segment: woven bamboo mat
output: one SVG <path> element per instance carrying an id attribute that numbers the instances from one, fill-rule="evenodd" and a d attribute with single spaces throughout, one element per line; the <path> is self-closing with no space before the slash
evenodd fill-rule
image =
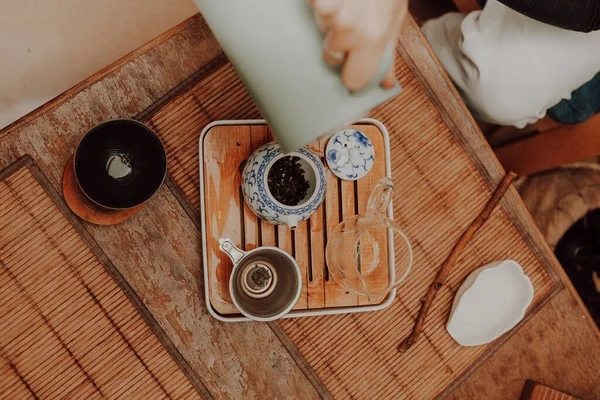
<path id="1" fill-rule="evenodd" d="M 404 90 L 403 95 L 376 110 L 371 116 L 385 123 L 391 137 L 392 177 L 396 186 L 394 215 L 414 245 L 415 265 L 405 284 L 399 289 L 396 301 L 387 309 L 379 312 L 282 320 L 280 325 L 335 398 L 410 398 L 417 399 L 432 398 L 447 393 L 465 378 L 499 345 L 509 337 L 510 333 L 488 345 L 462 349 L 447 333 L 445 327 L 454 293 L 469 272 L 486 263 L 507 258 L 518 260 L 532 281 L 536 294 L 525 319 L 531 317 L 560 286 L 558 278 L 544 269 L 504 210 L 498 208 L 453 268 L 448 283 L 437 296 L 420 341 L 407 354 L 399 355 L 395 347 L 411 329 L 423 295 L 432 281 L 438 268 L 462 233 L 483 207 L 491 194 L 491 190 L 428 96 L 427 90 L 413 74 L 406 62 L 398 56 L 396 71 Z M 193 82 L 189 82 L 169 95 L 165 100 L 139 117 L 155 129 L 166 145 L 170 161 L 169 169 L 182 195 L 180 201 L 196 221 L 199 205 L 198 139 L 202 129 L 213 120 L 259 118 L 259 113 L 231 66 L 224 58 L 219 58 Z"/>
<path id="2" fill-rule="evenodd" d="M 71 221 L 64 204 L 42 174 L 27 157 L 0 173 L 0 325 L 0 399 L 42 398 L 125 398 L 130 399 L 201 398 L 200 393 L 206 393 L 197 377 L 189 375 L 189 367 L 177 365 L 184 361 L 130 288 L 93 242 L 77 221 Z M 177 362 L 170 356 L 169 352 L 177 358 Z"/>

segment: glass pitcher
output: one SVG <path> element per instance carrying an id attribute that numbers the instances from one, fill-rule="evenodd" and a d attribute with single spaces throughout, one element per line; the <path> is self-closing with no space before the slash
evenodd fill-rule
<path id="1" fill-rule="evenodd" d="M 367 296 L 369 303 L 380 303 L 387 293 L 396 289 L 405 279 L 409 273 L 413 262 L 412 248 L 408 239 L 401 229 L 393 220 L 389 218 L 387 213 L 391 206 L 392 196 L 394 187 L 392 181 L 388 178 L 383 178 L 377 184 L 370 196 L 365 215 L 356 215 L 342 221 L 333 231 L 328 240 L 326 251 L 326 260 L 329 272 L 332 277 L 340 286 L 358 295 Z M 389 249 L 395 249 L 391 254 Z"/>

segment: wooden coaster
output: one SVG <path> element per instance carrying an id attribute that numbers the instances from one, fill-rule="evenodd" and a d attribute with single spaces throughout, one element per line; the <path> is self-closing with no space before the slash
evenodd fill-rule
<path id="1" fill-rule="evenodd" d="M 91 202 L 79 188 L 74 174 L 73 161 L 73 157 L 71 157 L 66 164 L 63 174 L 62 181 L 62 186 L 63 196 L 69 208 L 80 218 L 88 222 L 99 225 L 112 225 L 120 223 L 131 217 L 143 208 L 145 204 L 126 210 L 110 210 L 101 208 Z"/>

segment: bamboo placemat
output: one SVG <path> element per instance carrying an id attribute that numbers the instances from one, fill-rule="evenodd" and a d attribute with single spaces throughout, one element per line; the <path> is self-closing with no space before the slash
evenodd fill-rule
<path id="1" fill-rule="evenodd" d="M 126 282 L 79 223 L 69 213 L 54 189 L 29 158 L 23 158 L 0 173 L 0 325 L 0 399 L 38 398 L 43 399 L 74 398 L 118 398 L 137 399 L 200 398 L 211 397 Z"/>
<path id="2" fill-rule="evenodd" d="M 337 398 L 406 398 L 423 399 L 444 395 L 462 381 L 502 343 L 509 337 L 510 333 L 488 345 L 466 348 L 461 347 L 446 333 L 445 326 L 454 293 L 468 274 L 476 268 L 492 261 L 511 258 L 519 262 L 534 285 L 535 296 L 524 321 L 531 317 L 561 286 L 555 273 L 546 270 L 502 207 L 498 208 L 470 245 L 452 270 L 447 285 L 440 291 L 430 312 L 421 340 L 407 353 L 399 355 L 395 347 L 411 329 L 422 297 L 431 283 L 439 267 L 461 234 L 480 211 L 493 192 L 430 99 L 427 91 L 404 60 L 397 56 L 396 73 L 405 92 L 398 98 L 376 110 L 372 116 L 385 124 L 391 136 L 392 175 L 396 188 L 394 207 L 395 220 L 404 228 L 414 247 L 415 265 L 405 284 L 399 289 L 396 301 L 387 309 L 379 312 L 282 320 L 279 324 L 333 396 Z M 165 143 L 170 161 L 171 183 L 191 217 L 197 222 L 199 207 L 198 139 L 203 128 L 214 120 L 260 118 L 259 112 L 229 63 L 222 56 L 192 80 L 185 83 L 138 117 L 153 127 Z"/>

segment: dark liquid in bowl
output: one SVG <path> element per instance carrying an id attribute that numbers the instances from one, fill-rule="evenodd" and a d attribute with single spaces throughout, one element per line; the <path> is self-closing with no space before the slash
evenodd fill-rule
<path id="1" fill-rule="evenodd" d="M 147 201 L 158 189 L 162 183 L 166 172 L 166 157 L 164 149 L 158 137 L 148 128 L 142 124 L 134 121 L 124 120 L 108 121 L 90 130 L 82 140 L 77 150 L 75 158 L 75 173 L 81 189 L 92 200 L 102 206 L 109 208 L 122 209 L 134 207 Z"/>

